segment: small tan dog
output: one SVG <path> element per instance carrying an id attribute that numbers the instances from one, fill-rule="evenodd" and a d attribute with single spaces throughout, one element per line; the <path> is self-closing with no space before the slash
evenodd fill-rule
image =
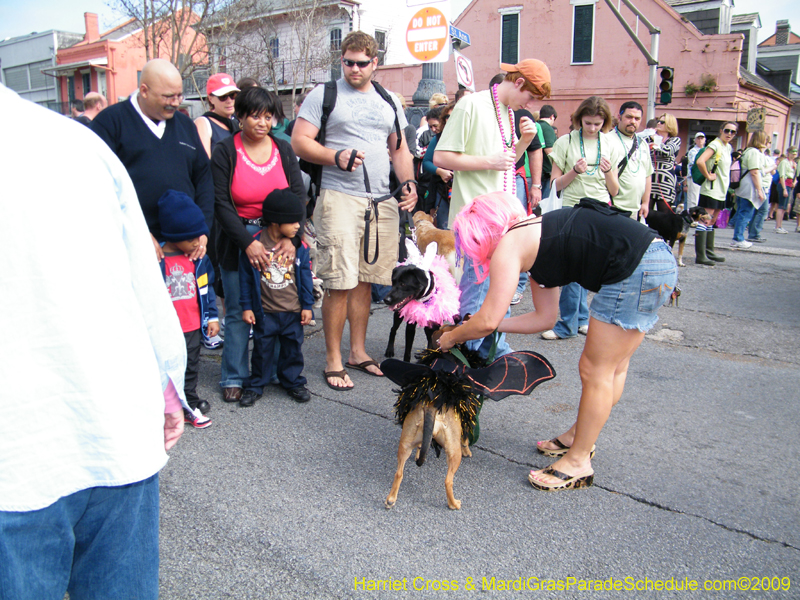
<path id="1" fill-rule="evenodd" d="M 456 266 L 455 239 L 452 231 L 439 229 L 435 226 L 433 217 L 423 211 L 417 211 L 413 216 L 413 220 L 415 228 L 416 243 L 423 256 L 427 247 L 432 242 L 436 242 L 438 246 L 437 253 L 445 257 L 450 270 L 453 275 L 456 282 L 459 282 L 462 272 L 462 268 Z"/>

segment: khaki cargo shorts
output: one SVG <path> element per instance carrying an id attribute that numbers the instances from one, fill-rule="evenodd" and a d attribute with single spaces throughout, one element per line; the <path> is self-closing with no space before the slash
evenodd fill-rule
<path id="1" fill-rule="evenodd" d="M 368 265 L 364 259 L 365 212 L 368 202 L 367 198 L 349 195 L 339 191 L 323 189 L 317 201 L 313 217 L 317 238 L 316 275 L 322 279 L 327 289 L 348 290 L 355 288 L 360 281 L 390 286 L 392 271 L 397 263 L 399 238 L 399 213 L 396 199 L 391 198 L 378 204 L 378 223 L 375 222 L 375 211 L 371 214 L 368 256 L 372 261 L 377 246 L 379 250 L 378 259 L 374 265 Z"/>

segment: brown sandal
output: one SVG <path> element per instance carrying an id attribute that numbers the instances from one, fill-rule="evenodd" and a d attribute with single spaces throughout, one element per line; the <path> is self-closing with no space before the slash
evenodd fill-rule
<path id="1" fill-rule="evenodd" d="M 594 473 L 580 476 L 572 476 L 556 470 L 551 467 L 546 467 L 541 473 L 553 476 L 561 480 L 561 483 L 557 483 L 549 484 L 538 481 L 533 477 L 534 473 L 532 470 L 529 474 L 528 479 L 532 486 L 537 489 L 543 491 L 555 491 L 588 487 L 592 486 Z"/>
<path id="2" fill-rule="evenodd" d="M 323 371 L 325 381 L 329 388 L 338 391 L 348 391 L 352 390 L 354 386 L 336 386 L 332 384 L 329 380 L 329 378 L 339 378 L 343 380 L 348 375 L 347 370 L 343 369 L 339 371 Z"/>

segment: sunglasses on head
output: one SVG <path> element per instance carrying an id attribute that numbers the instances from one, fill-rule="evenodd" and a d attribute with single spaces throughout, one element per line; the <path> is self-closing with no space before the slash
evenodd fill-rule
<path id="1" fill-rule="evenodd" d="M 237 96 L 237 92 L 228 92 L 230 93 L 220 96 L 218 96 L 219 99 L 224 101 L 229 99 L 233 99 L 234 101 Z"/>
<path id="2" fill-rule="evenodd" d="M 361 69 L 367 68 L 372 62 L 372 60 L 362 61 L 356 61 L 348 59 L 342 59 L 343 64 L 350 69 L 357 65 Z"/>
<path id="3" fill-rule="evenodd" d="M 731 135 L 735 135 L 737 132 L 737 130 L 735 129 L 727 129 L 727 128 L 723 130 L 723 133 Z"/>

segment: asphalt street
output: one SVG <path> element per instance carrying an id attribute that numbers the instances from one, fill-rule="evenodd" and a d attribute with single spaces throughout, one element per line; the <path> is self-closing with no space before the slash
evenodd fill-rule
<path id="1" fill-rule="evenodd" d="M 584 338 L 547 342 L 536 336 L 510 336 L 512 348 L 539 351 L 553 363 L 558 375 L 526 397 L 515 396 L 483 406 L 480 439 L 455 476 L 455 495 L 463 502 L 461 511 L 448 510 L 444 489 L 446 459 L 431 454 L 423 468 L 409 460 L 395 509 L 383 507 L 394 474 L 400 429 L 393 418 L 394 386 L 390 381 L 350 370 L 356 388 L 350 392 L 331 391 L 323 381 L 324 345 L 319 314 L 316 328 L 307 328 L 304 352 L 312 401 L 299 405 L 274 386 L 250 409 L 222 402 L 218 386 L 220 351 L 203 352 L 200 395 L 212 404 L 210 429 L 185 431 L 161 475 L 161 597 L 166 599 L 519 598 L 800 598 L 800 424 L 798 418 L 800 344 L 800 234 L 775 235 L 770 221 L 763 232 L 769 240 L 748 250 L 729 250 L 732 229 L 717 231 L 717 246 L 727 262 L 714 267 L 695 266 L 692 239 L 686 246 L 679 307 L 662 307 L 659 323 L 634 355 L 624 394 L 597 442 L 593 488 L 545 494 L 527 484 L 527 472 L 553 462 L 535 452 L 535 441 L 557 436 L 574 422 L 580 391 L 577 365 Z M 374 358 L 382 360 L 392 316 L 385 306 L 373 305 L 366 347 Z M 512 313 L 531 310 L 529 294 Z M 416 346 L 421 349 L 425 336 L 419 331 Z"/>

